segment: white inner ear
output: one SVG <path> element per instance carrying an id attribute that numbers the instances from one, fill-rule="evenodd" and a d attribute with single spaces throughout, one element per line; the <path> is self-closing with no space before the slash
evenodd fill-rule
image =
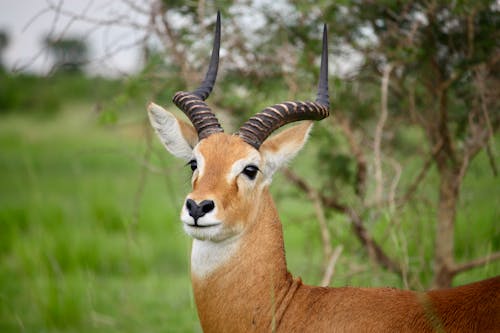
<path id="1" fill-rule="evenodd" d="M 264 167 L 262 171 L 267 180 L 271 181 L 273 174 L 280 168 L 292 160 L 303 147 L 307 140 L 312 126 L 312 122 L 308 122 L 292 127 L 266 140 L 260 149 L 264 159 Z"/>
<path id="2" fill-rule="evenodd" d="M 276 171 L 288 163 L 295 157 L 302 147 L 302 144 L 298 149 L 292 144 L 286 144 L 283 148 L 276 152 L 271 152 L 269 151 L 264 153 L 264 167 L 263 174 L 270 180 Z"/>
<path id="3" fill-rule="evenodd" d="M 149 119 L 152 126 L 167 150 L 176 157 L 186 160 L 190 160 L 192 157 L 192 153 L 193 147 L 184 136 L 180 126 L 179 121 L 175 116 L 158 105 L 150 103 L 148 110 Z"/>

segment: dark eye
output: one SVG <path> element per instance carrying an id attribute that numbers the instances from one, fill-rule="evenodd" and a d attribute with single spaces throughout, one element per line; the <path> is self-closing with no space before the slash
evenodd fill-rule
<path id="1" fill-rule="evenodd" d="M 195 171 L 197 168 L 197 161 L 193 159 L 193 160 L 190 161 L 186 164 L 189 165 L 192 171 Z"/>
<path id="2" fill-rule="evenodd" d="M 259 170 L 259 169 L 257 166 L 253 165 L 249 165 L 245 167 L 242 173 L 246 175 L 250 180 L 254 180 Z"/>

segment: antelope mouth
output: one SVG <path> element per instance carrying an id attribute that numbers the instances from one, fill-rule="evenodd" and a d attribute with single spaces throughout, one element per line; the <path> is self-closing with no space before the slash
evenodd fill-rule
<path id="1" fill-rule="evenodd" d="M 220 223 L 216 223 L 204 225 L 198 224 L 183 223 L 185 224 L 185 226 L 192 228 L 211 228 L 216 227 L 222 224 Z"/>

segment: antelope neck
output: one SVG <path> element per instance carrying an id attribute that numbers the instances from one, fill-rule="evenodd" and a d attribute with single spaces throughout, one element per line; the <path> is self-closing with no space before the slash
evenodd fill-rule
<path id="1" fill-rule="evenodd" d="M 192 281 L 195 298 L 203 330 L 208 332 L 241 331 L 248 328 L 260 330 L 267 330 L 273 325 L 277 325 L 297 289 L 301 284 L 300 280 L 294 280 L 287 270 L 281 224 L 278 217 L 276 209 L 269 193 L 265 190 L 254 221 L 247 227 L 242 236 L 217 243 L 207 243 L 197 240 L 193 241 L 192 258 Z"/>
<path id="2" fill-rule="evenodd" d="M 191 274 L 198 279 L 203 279 L 208 277 L 219 268 L 232 259 L 239 247 L 240 243 L 239 237 L 233 237 L 220 242 L 215 242 L 207 240 L 206 241 L 194 239 L 192 244 L 191 261 Z"/>

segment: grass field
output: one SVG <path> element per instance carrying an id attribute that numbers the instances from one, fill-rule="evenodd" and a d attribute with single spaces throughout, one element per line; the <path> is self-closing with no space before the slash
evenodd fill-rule
<path id="1" fill-rule="evenodd" d="M 11 114 L 0 118 L 0 332 L 200 332 L 189 280 L 189 257 L 190 241 L 183 233 L 177 217 L 184 195 L 188 192 L 190 172 L 183 162 L 172 159 L 153 138 L 152 149 L 148 150 L 147 133 L 151 134 L 142 109 L 123 115 L 117 125 L 99 125 L 97 117 L 86 104 L 65 109 L 49 119 Z M 475 258 L 500 249 L 500 182 L 492 177 L 486 158 L 481 155 L 472 165 L 464 186 L 456 235 L 458 260 Z M 308 283 L 318 283 L 321 275 L 320 237 L 311 205 L 278 175 L 273 188 L 284 223 L 286 244 L 290 270 Z M 434 211 L 431 205 L 417 205 L 401 214 L 402 227 L 385 236 L 385 226 L 391 222 L 383 220 L 370 227 L 373 234 L 382 238 L 385 250 L 407 262 L 424 287 L 430 278 Z M 330 215 L 329 219 L 334 245 L 343 244 L 344 250 L 338 264 L 333 285 L 385 285 L 403 287 L 401 280 L 370 263 L 365 252 L 351 234 L 348 222 L 342 216 Z M 460 275 L 454 280 L 458 284 L 500 274 L 500 264 L 492 263 Z M 299 174 L 310 163 L 313 147 L 307 147 L 294 165 Z M 424 190 L 432 191 L 436 188 L 432 173 Z M 146 166 L 140 161 L 149 156 Z"/>

